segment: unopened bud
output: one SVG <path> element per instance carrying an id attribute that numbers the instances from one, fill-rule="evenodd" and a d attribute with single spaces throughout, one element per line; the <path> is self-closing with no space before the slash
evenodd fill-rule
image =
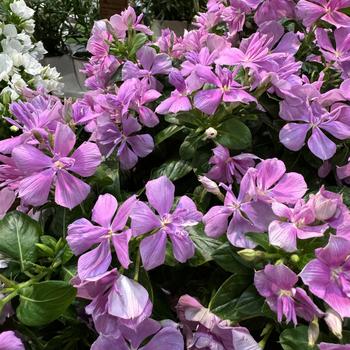
<path id="1" fill-rule="evenodd" d="M 310 347 L 313 347 L 316 343 L 319 336 L 319 326 L 318 319 L 319 318 L 315 317 L 314 318 L 310 324 L 308 330 L 308 343 Z"/>
<path id="2" fill-rule="evenodd" d="M 17 132 L 19 129 L 17 126 L 13 125 L 10 127 L 10 131 L 13 132 Z"/>
<path id="3" fill-rule="evenodd" d="M 290 260 L 294 263 L 298 263 L 300 261 L 300 257 L 296 254 L 292 254 L 294 255 L 291 255 Z"/>
<path id="4" fill-rule="evenodd" d="M 261 259 L 265 257 L 265 253 L 261 251 L 252 249 L 244 249 L 239 251 L 238 252 L 239 256 L 245 260 L 249 262 L 252 262 Z"/>
<path id="5" fill-rule="evenodd" d="M 205 176 L 198 176 L 198 179 L 206 190 L 208 192 L 218 196 L 222 196 L 222 194 L 220 190 L 218 185 L 213 181 L 207 177 Z"/>
<path id="6" fill-rule="evenodd" d="M 212 139 L 216 138 L 217 134 L 218 134 L 217 130 L 212 127 L 208 127 L 210 128 L 206 129 L 205 133 L 206 137 L 206 139 Z"/>
<path id="7" fill-rule="evenodd" d="M 11 94 L 10 92 L 6 92 L 4 93 L 3 93 L 1 97 L 2 101 L 2 102 L 5 106 L 11 103 Z"/>
<path id="8" fill-rule="evenodd" d="M 337 210 L 338 204 L 338 200 L 336 199 L 331 199 L 324 197 L 321 193 L 316 195 L 315 195 L 313 199 L 314 201 L 314 206 L 316 219 L 323 221 L 331 219 L 335 214 Z"/>
<path id="9" fill-rule="evenodd" d="M 332 309 L 328 309 L 326 312 L 325 319 L 324 317 L 326 324 L 327 322 L 328 327 L 333 334 L 340 339 L 342 338 L 342 319 L 340 315 L 334 310 Z"/>

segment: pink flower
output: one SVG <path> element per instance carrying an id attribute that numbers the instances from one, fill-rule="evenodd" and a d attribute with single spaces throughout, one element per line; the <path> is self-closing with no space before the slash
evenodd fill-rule
<path id="1" fill-rule="evenodd" d="M 142 239 L 140 246 L 140 251 L 143 264 L 146 270 L 150 270 L 163 264 L 165 259 L 167 238 L 171 239 L 174 257 L 180 262 L 184 263 L 194 255 L 195 251 L 194 245 L 186 228 L 190 226 L 194 226 L 198 224 L 202 217 L 201 213 L 197 211 L 195 203 L 187 196 L 181 197 L 175 210 L 171 210 L 174 200 L 175 186 L 165 175 L 157 179 L 149 181 L 146 185 L 146 194 L 149 204 L 157 211 L 157 215 L 143 202 L 137 202 L 131 214 L 131 228 L 134 235 L 138 236 L 152 231 L 152 234 Z"/>
<path id="2" fill-rule="evenodd" d="M 308 27 L 310 26 L 319 19 L 321 19 L 337 27 L 349 27 L 350 25 L 349 17 L 345 14 L 339 11 L 350 6 L 350 0 L 300 0 L 296 7 L 296 12 L 298 17 L 302 20 L 304 25 Z"/>
<path id="3" fill-rule="evenodd" d="M 78 219 L 68 226 L 68 233 L 67 240 L 70 247 L 75 254 L 79 255 L 98 243 L 97 247 L 81 256 L 78 261 L 78 274 L 81 279 L 97 276 L 107 271 L 112 261 L 111 248 L 111 244 L 113 245 L 120 264 L 127 269 L 130 263 L 128 245 L 132 235 L 131 230 L 125 227 L 131 211 L 136 201 L 136 196 L 132 196 L 127 200 L 118 208 L 118 203 L 114 196 L 108 194 L 100 195 L 93 209 L 92 220 L 98 224 L 98 226 L 94 225 L 89 221 L 85 219 Z"/>
<path id="4" fill-rule="evenodd" d="M 40 206 L 47 202 L 52 184 L 55 184 L 55 202 L 59 205 L 72 209 L 84 200 L 90 192 L 90 186 L 76 177 L 69 173 L 72 172 L 84 177 L 92 176 L 95 172 L 101 161 L 101 155 L 96 144 L 89 142 L 85 142 L 70 155 L 76 141 L 76 136 L 68 125 L 58 123 L 54 136 L 54 144 L 51 157 L 45 154 L 33 146 L 29 145 L 23 145 L 15 148 L 12 154 L 13 161 L 18 169 L 25 175 L 24 179 L 20 181 L 18 189 L 19 196 L 26 205 Z"/>
<path id="5" fill-rule="evenodd" d="M 255 272 L 254 283 L 258 291 L 266 300 L 270 308 L 277 313 L 278 322 L 282 322 L 283 316 L 286 318 L 286 323 L 293 322 L 296 326 L 298 316 L 308 321 L 312 321 L 315 316 L 320 317 L 323 315 L 322 311 L 317 307 L 303 289 L 298 287 L 294 287 L 298 280 L 298 276 L 285 265 L 275 265 L 267 264 L 263 270 Z"/>
<path id="6" fill-rule="evenodd" d="M 0 333 L 0 350 L 25 350 L 25 348 L 21 340 L 17 337 L 13 331 L 8 331 Z"/>
<path id="7" fill-rule="evenodd" d="M 308 263 L 304 268 L 300 274 L 303 281 L 309 288 L 312 293 L 323 300 L 335 310 L 342 317 L 350 317 L 350 262 L 349 258 L 350 254 L 350 241 L 342 237 L 331 235 L 329 242 L 325 248 L 319 248 L 315 250 L 316 258 Z"/>
<path id="8" fill-rule="evenodd" d="M 280 219 L 271 222 L 268 229 L 270 243 L 283 249 L 288 252 L 292 252 L 297 250 L 297 239 L 306 239 L 323 236 L 323 235 L 328 228 L 328 224 L 320 225 L 315 225 L 316 219 L 313 209 L 302 200 L 300 200 L 295 204 L 294 208 L 290 208 L 280 203 L 276 202 L 272 203 L 272 210 Z"/>

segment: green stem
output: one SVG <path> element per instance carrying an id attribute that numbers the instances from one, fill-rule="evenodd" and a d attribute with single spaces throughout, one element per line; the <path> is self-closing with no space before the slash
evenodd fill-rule
<path id="1" fill-rule="evenodd" d="M 264 338 L 259 342 L 259 345 L 262 350 L 264 349 L 271 334 L 273 330 L 273 324 L 267 324 L 262 333 L 263 336 L 264 334 Z"/>
<path id="2" fill-rule="evenodd" d="M 63 220 L 62 233 L 63 237 L 65 237 L 65 233 L 66 229 L 65 224 L 66 226 L 66 208 L 63 208 Z"/>
<path id="3" fill-rule="evenodd" d="M 0 283 L 1 281 L 4 285 L 5 283 L 5 286 L 9 287 L 13 287 L 16 286 L 16 283 L 15 283 L 4 276 L 5 275 L 0 274 Z"/>
<path id="4" fill-rule="evenodd" d="M 138 249 L 138 251 L 135 264 L 135 270 L 134 279 L 137 283 L 139 279 L 140 263 L 140 252 Z"/>

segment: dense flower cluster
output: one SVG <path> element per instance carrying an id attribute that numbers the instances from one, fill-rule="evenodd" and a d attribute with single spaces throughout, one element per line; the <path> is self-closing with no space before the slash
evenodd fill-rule
<path id="1" fill-rule="evenodd" d="M 36 212 L 43 221 L 50 206 L 75 209 L 68 226 L 66 242 L 77 259 L 76 276 L 70 281 L 77 290 L 77 297 L 90 301 L 84 308 L 99 336 L 90 349 L 153 350 L 256 350 L 264 348 L 272 331 L 288 324 L 309 326 L 308 339 L 302 341 L 321 350 L 348 349 L 349 345 L 337 345 L 337 338 L 325 338 L 333 343 L 323 343 L 318 320 L 338 338 L 342 337 L 343 320 L 350 316 L 350 213 L 345 196 L 324 186 L 318 177 L 312 184 L 305 170 L 292 171 L 300 156 L 313 166 L 311 175 L 332 178 L 339 187 L 350 179 L 348 143 L 350 136 L 350 18 L 346 11 L 350 2 L 334 0 L 242 0 L 238 1 L 208 0 L 207 12 L 198 14 L 194 23 L 195 28 L 180 37 L 170 30 L 164 30 L 156 42 L 151 40 L 152 33 L 131 7 L 109 19 L 96 22 L 87 47 L 92 56 L 84 70 L 87 76 L 86 85 L 90 91 L 73 103 L 49 95 L 41 88 L 34 91 L 25 88 L 23 101 L 12 103 L 10 109 L 13 117 L 5 119 L 21 131 L 19 135 L 0 141 L 0 215 L 4 216 L 13 206 L 35 218 Z M 207 309 L 189 295 L 176 295 L 173 320 L 154 320 L 157 300 L 145 279 L 166 265 L 177 266 L 181 263 L 195 264 L 199 250 L 202 256 L 201 266 L 214 261 L 225 270 L 233 274 L 220 288 L 216 287 Z M 143 157 L 149 159 L 160 151 L 162 141 L 174 136 L 174 145 L 182 132 L 181 159 L 174 165 L 168 161 L 153 172 L 144 171 L 139 192 L 132 183 L 130 191 L 118 189 L 120 173 L 133 177 L 140 169 Z M 254 327 L 249 331 L 238 323 L 254 317 L 267 317 L 259 345 Z M 202 186 L 178 188 L 173 183 L 193 170 Z M 111 185 L 99 190 L 98 172 L 111 164 L 114 177 Z M 265 140 L 271 135 L 278 151 L 262 151 Z M 91 216 L 82 205 L 87 198 L 91 199 Z M 259 143 L 251 142 L 251 129 L 256 132 Z M 269 307 L 255 314 L 264 303 Z M 172 294 L 164 286 L 161 293 Z M 254 306 L 245 313 L 251 302 Z M 51 253 L 39 243 L 43 251 Z"/>
<path id="2" fill-rule="evenodd" d="M 10 102 L 18 99 L 22 94 L 22 89 L 26 87 L 34 88 L 41 87 L 50 92 L 52 91 L 59 92 L 62 87 L 59 74 L 56 69 L 49 66 L 43 66 L 40 62 L 43 58 L 46 51 L 41 42 L 33 42 L 33 36 L 35 24 L 33 18 L 34 10 L 28 7 L 23 0 L 4 0 L 0 5 L 0 85 L 1 91 L 0 110 L 3 114 Z"/>

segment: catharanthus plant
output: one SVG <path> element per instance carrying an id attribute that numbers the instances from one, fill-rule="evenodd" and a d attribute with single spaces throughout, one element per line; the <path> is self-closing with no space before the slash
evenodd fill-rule
<path id="1" fill-rule="evenodd" d="M 32 44 L 33 12 L 22 0 L 5 0 L 0 5 L 0 109 L 1 113 L 0 150 L 0 350 L 48 350 L 52 349 L 133 350 L 349 350 L 350 344 L 350 181 L 350 1 L 343 0 L 208 0 L 183 36 L 164 28 L 158 37 L 145 25 L 153 20 L 142 16 L 146 11 L 129 7 L 120 13 L 94 23 L 87 47 L 91 57 L 84 67 L 88 92 L 76 100 L 62 98 L 54 92 L 60 87 L 54 70 L 43 68 L 39 62 L 44 51 L 40 44 Z"/>

